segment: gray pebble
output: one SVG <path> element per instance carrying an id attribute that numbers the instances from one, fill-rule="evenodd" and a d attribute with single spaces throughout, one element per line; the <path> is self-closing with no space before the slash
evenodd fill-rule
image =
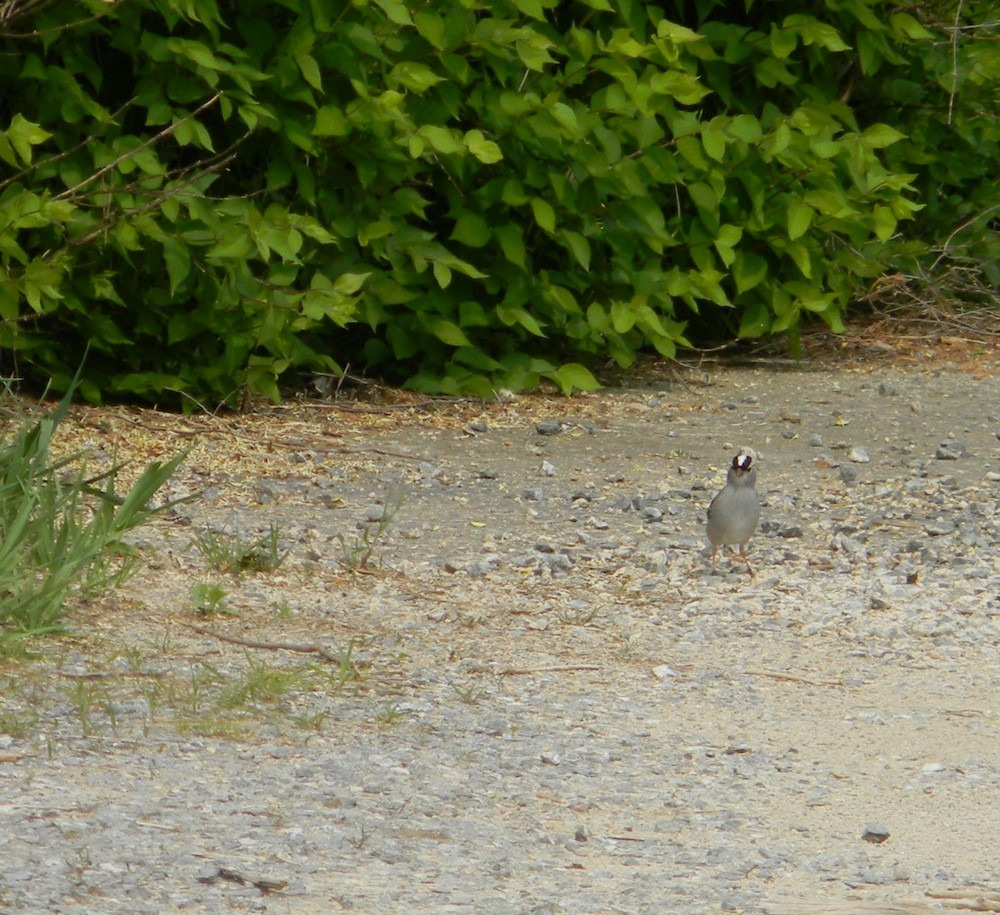
<path id="1" fill-rule="evenodd" d="M 823 443 L 823 439 L 821 435 L 817 433 L 814 433 L 810 435 L 808 442 L 811 447 L 822 447 Z"/>
<path id="2" fill-rule="evenodd" d="M 935 453 L 936 460 L 956 460 L 968 456 L 969 452 L 961 442 L 948 440 L 940 443 Z"/>
<path id="3" fill-rule="evenodd" d="M 855 482 L 859 476 L 859 472 L 858 468 L 848 465 L 841 465 L 839 469 L 839 473 L 841 480 L 848 483 Z"/>
<path id="4" fill-rule="evenodd" d="M 543 501 L 543 490 L 539 487 L 535 487 L 533 488 L 528 488 L 522 491 L 522 498 L 528 501 Z"/>
<path id="5" fill-rule="evenodd" d="M 553 420 L 545 420 L 540 422 L 536 426 L 536 432 L 540 435 L 548 436 L 550 435 L 554 435 L 562 431 L 563 426 L 561 422 Z"/>
<path id="6" fill-rule="evenodd" d="M 897 387 L 892 383 L 883 381 L 878 384 L 877 391 L 880 396 L 896 396 L 897 392 Z"/>
<path id="7" fill-rule="evenodd" d="M 439 479 L 443 473 L 443 467 L 439 464 L 423 461 L 418 464 L 418 468 L 422 476 L 426 479 Z"/>
<path id="8" fill-rule="evenodd" d="M 890 837 L 890 833 L 887 827 L 880 823 L 871 822 L 866 825 L 861 837 L 864 841 L 875 844 L 880 844 L 886 841 Z"/>
<path id="9" fill-rule="evenodd" d="M 868 451 L 864 447 L 856 446 L 851 449 L 848 456 L 850 461 L 857 463 L 869 463 L 871 459 Z"/>

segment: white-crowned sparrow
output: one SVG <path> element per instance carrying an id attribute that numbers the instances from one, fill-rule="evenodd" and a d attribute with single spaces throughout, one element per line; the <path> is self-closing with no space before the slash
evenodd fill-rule
<path id="1" fill-rule="evenodd" d="M 728 472 L 726 485 L 713 499 L 708 510 L 707 533 L 711 546 L 711 557 L 713 568 L 719 547 L 725 544 L 739 545 L 739 554 L 752 576 L 753 572 L 746 555 L 747 544 L 755 531 L 760 517 L 759 497 L 754 487 L 756 480 L 756 454 L 751 449 L 743 449 L 734 457 Z"/>

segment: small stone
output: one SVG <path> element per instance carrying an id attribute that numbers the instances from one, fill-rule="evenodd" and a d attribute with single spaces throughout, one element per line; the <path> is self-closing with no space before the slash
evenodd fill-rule
<path id="1" fill-rule="evenodd" d="M 956 460 L 968 456 L 969 453 L 963 444 L 957 441 L 945 441 L 940 443 L 935 453 L 936 460 Z"/>
<path id="2" fill-rule="evenodd" d="M 564 554 L 559 553 L 549 556 L 544 556 L 543 560 L 546 566 L 554 573 L 566 573 L 570 571 L 574 564 L 572 559 L 568 556 Z"/>
<path id="3" fill-rule="evenodd" d="M 897 396 L 897 389 L 894 383 L 882 381 L 877 387 L 877 391 L 880 396 Z"/>
<path id="4" fill-rule="evenodd" d="M 485 480 L 494 480 L 498 479 L 498 474 L 496 471 L 487 469 L 481 469 L 477 471 L 477 478 Z"/>
<path id="5" fill-rule="evenodd" d="M 802 527 L 798 525 L 787 525 L 779 531 L 779 536 L 786 539 L 796 539 L 804 536 L 804 531 Z"/>
<path id="6" fill-rule="evenodd" d="M 589 833 L 585 826 L 581 825 L 576 828 L 574 836 L 576 842 L 585 842 L 589 840 Z"/>
<path id="7" fill-rule="evenodd" d="M 559 433 L 563 427 L 561 422 L 553 420 L 545 420 L 540 422 L 536 426 L 536 432 L 540 435 L 553 435 Z"/>
<path id="8" fill-rule="evenodd" d="M 541 466 L 541 473 L 545 476 L 551 477 L 556 475 L 556 471 L 555 466 L 548 461 L 544 460 Z"/>
<path id="9" fill-rule="evenodd" d="M 468 428 L 475 433 L 480 433 L 488 431 L 488 426 L 483 420 L 475 420 L 468 423 Z"/>
<path id="10" fill-rule="evenodd" d="M 748 395 L 742 398 L 742 403 L 749 404 L 759 404 L 760 400 L 759 396 L 755 395 Z"/>
<path id="11" fill-rule="evenodd" d="M 822 447 L 823 443 L 823 439 L 821 435 L 815 433 L 810 436 L 808 442 L 811 447 Z"/>
<path id="12" fill-rule="evenodd" d="M 880 823 L 871 823 L 867 824 L 861 837 L 864 841 L 875 844 L 879 844 L 883 843 L 890 837 L 890 833 L 887 827 Z"/>
<path id="13" fill-rule="evenodd" d="M 484 557 L 469 564 L 466 568 L 467 575 L 479 577 L 484 576 L 500 567 L 501 563 L 501 558 L 499 554 L 491 553 Z"/>
<path id="14" fill-rule="evenodd" d="M 854 482 L 858 479 L 859 473 L 858 469 L 855 467 L 847 465 L 841 465 L 839 469 L 839 474 L 842 481 L 848 483 Z"/>
<path id="15" fill-rule="evenodd" d="M 438 479 L 443 473 L 443 467 L 439 464 L 425 461 L 421 461 L 417 466 L 422 476 L 427 479 Z"/>
<path id="16" fill-rule="evenodd" d="M 851 448 L 848 456 L 850 461 L 857 463 L 869 463 L 871 459 L 869 453 L 865 448 L 858 446 Z"/>
<path id="17" fill-rule="evenodd" d="M 660 665 L 652 669 L 653 675 L 660 680 L 665 680 L 675 678 L 680 676 L 679 672 L 668 665 Z"/>
<path id="18" fill-rule="evenodd" d="M 524 489 L 521 497 L 527 501 L 542 501 L 543 497 L 543 490 L 539 487 Z"/>
<path id="19" fill-rule="evenodd" d="M 364 519 L 366 522 L 373 523 L 381 522 L 384 517 L 384 506 L 378 505 L 374 505 L 366 508 L 364 514 Z"/>
<path id="20" fill-rule="evenodd" d="M 938 519 L 927 524 L 925 528 L 926 533 L 932 536 L 944 536 L 955 532 L 957 528 L 957 524 L 949 517 L 944 519 Z"/>

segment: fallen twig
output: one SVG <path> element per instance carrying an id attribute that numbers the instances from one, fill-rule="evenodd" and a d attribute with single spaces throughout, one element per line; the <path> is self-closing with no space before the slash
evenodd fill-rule
<path id="1" fill-rule="evenodd" d="M 1000 912 L 1000 892 L 980 892 L 974 889 L 964 890 L 926 891 L 925 895 L 933 899 L 954 900 L 948 907 L 980 912 Z"/>
<path id="2" fill-rule="evenodd" d="M 316 654 L 326 660 L 336 663 L 340 662 L 340 656 L 336 653 L 319 645 L 306 645 L 294 643 L 267 642 L 245 639 L 216 632 L 207 628 L 188 623 L 181 623 L 186 627 L 200 634 L 212 637 L 224 642 L 250 648 L 264 650 L 280 650 L 301 653 Z"/>
<path id="3" fill-rule="evenodd" d="M 760 670 L 746 670 L 745 674 L 753 676 L 765 677 L 782 681 L 797 682 L 813 685 L 822 686 L 845 686 L 843 679 L 822 679 L 810 678 L 776 671 Z"/>
<path id="4" fill-rule="evenodd" d="M 529 675 L 539 673 L 562 672 L 597 671 L 601 669 L 598 665 L 569 665 L 565 666 L 554 666 L 534 668 L 511 668 L 500 672 L 499 676 Z"/>

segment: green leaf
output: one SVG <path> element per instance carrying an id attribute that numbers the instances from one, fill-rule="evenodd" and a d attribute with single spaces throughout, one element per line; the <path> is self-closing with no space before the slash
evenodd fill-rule
<path id="1" fill-rule="evenodd" d="M 579 265 L 586 271 L 590 271 L 591 253 L 591 248 L 589 242 L 580 234 L 572 230 L 562 229 L 558 235 L 571 252 Z"/>
<path id="2" fill-rule="evenodd" d="M 887 124 L 880 123 L 871 126 L 862 133 L 860 137 L 862 144 L 866 147 L 872 149 L 884 148 L 894 144 L 902 139 L 906 139 L 906 135 Z"/>
<path id="3" fill-rule="evenodd" d="M 322 107 L 316 112 L 315 123 L 313 130 L 315 136 L 347 136 L 351 131 L 351 126 L 341 109 L 333 105 L 327 105 Z"/>
<path id="4" fill-rule="evenodd" d="M 635 325 L 636 319 L 636 315 L 631 304 L 627 302 L 617 301 L 612 303 L 610 310 L 610 314 L 612 325 L 615 331 L 620 334 L 627 333 Z"/>
<path id="5" fill-rule="evenodd" d="M 756 143 L 762 138 L 762 129 L 759 120 L 751 115 L 741 114 L 733 118 L 729 124 L 727 130 L 733 136 L 748 143 Z"/>
<path id="6" fill-rule="evenodd" d="M 555 213 L 553 208 L 548 202 L 541 198 L 533 197 L 530 201 L 530 205 L 533 211 L 536 223 L 545 231 L 551 234 L 555 232 Z"/>
<path id="7" fill-rule="evenodd" d="M 458 241 L 471 247 L 478 248 L 485 246 L 493 236 L 485 219 L 477 213 L 466 210 L 462 210 L 459 214 L 452 233 L 450 239 Z"/>
<path id="8" fill-rule="evenodd" d="M 894 31 L 904 35 L 908 38 L 919 41 L 929 39 L 933 36 L 922 26 L 918 20 L 908 13 L 897 12 L 889 14 L 889 22 Z"/>
<path id="9" fill-rule="evenodd" d="M 744 311 L 738 332 L 738 337 L 751 339 L 760 337 L 770 332 L 772 323 L 770 314 L 766 306 L 762 303 L 755 303 Z"/>
<path id="10" fill-rule="evenodd" d="M 568 363 L 559 367 L 554 374 L 554 379 L 558 384 L 563 394 L 569 396 L 574 390 L 589 391 L 599 390 L 601 386 L 588 369 L 577 363 Z"/>
<path id="11" fill-rule="evenodd" d="M 449 346 L 459 347 L 472 345 L 460 327 L 452 322 L 444 319 L 439 319 L 432 322 L 430 329 L 434 336 Z"/>
<path id="12" fill-rule="evenodd" d="M 415 61 L 403 61 L 392 68 L 386 78 L 389 86 L 402 85 L 406 88 L 419 94 L 445 80 L 426 65 Z"/>
<path id="13" fill-rule="evenodd" d="M 188 246 L 173 239 L 167 239 L 163 245 L 163 252 L 167 270 L 171 295 L 175 294 L 177 289 L 190 273 L 191 269 L 191 259 Z"/>
<path id="14" fill-rule="evenodd" d="M 464 145 L 451 130 L 435 125 L 424 125 L 417 131 L 418 135 L 426 139 L 437 152 L 445 154 L 452 154 L 461 152 L 465 149 Z"/>
<path id="15" fill-rule="evenodd" d="M 341 274 L 334 280 L 332 289 L 344 296 L 352 295 L 361 289 L 367 279 L 372 275 L 371 272 L 357 273 L 346 272 Z"/>
<path id="16" fill-rule="evenodd" d="M 732 265 L 735 258 L 734 249 L 742 237 L 743 229 L 733 225 L 721 225 L 716 232 L 714 240 L 714 246 L 724 264 L 728 267 Z"/>
<path id="17" fill-rule="evenodd" d="M 798 35 L 793 29 L 782 29 L 776 23 L 772 23 L 770 34 L 770 46 L 772 54 L 779 59 L 786 59 L 795 49 L 798 42 Z"/>
<path id="18" fill-rule="evenodd" d="M 305 52 L 299 52 L 293 56 L 303 76 L 309 84 L 319 91 L 323 91 L 322 77 L 320 68 L 315 58 Z"/>
<path id="19" fill-rule="evenodd" d="M 41 126 L 26 119 L 19 113 L 13 116 L 10 125 L 5 133 L 7 139 L 24 164 L 30 164 L 32 160 L 32 147 L 40 144 L 51 138 L 52 134 L 45 130 Z"/>
<path id="20" fill-rule="evenodd" d="M 452 271 L 448 266 L 440 261 L 434 261 L 432 264 L 432 271 L 435 278 L 441 289 L 445 289 L 450 285 L 452 278 Z"/>
<path id="21" fill-rule="evenodd" d="M 737 293 L 741 294 L 759 285 L 767 275 L 768 269 L 768 264 L 765 258 L 757 254 L 751 253 L 737 252 L 731 270 L 737 289 Z"/>
<path id="22" fill-rule="evenodd" d="M 510 223 L 494 228 L 494 233 L 500 242 L 504 255 L 508 261 L 522 268 L 526 268 L 526 251 L 522 231 L 516 224 Z"/>
<path id="23" fill-rule="evenodd" d="M 437 50 L 443 51 L 447 46 L 445 21 L 438 15 L 428 12 L 416 12 L 412 19 L 420 35 Z"/>
<path id="24" fill-rule="evenodd" d="M 498 144 L 491 140 L 486 139 L 482 132 L 476 128 L 465 133 L 464 141 L 467 149 L 476 159 L 485 164 L 495 164 L 503 159 L 503 154 Z"/>
<path id="25" fill-rule="evenodd" d="M 812 222 L 814 211 L 811 207 L 806 204 L 798 202 L 789 206 L 787 214 L 788 232 L 789 239 L 793 241 L 804 235 L 808 230 Z"/>
<path id="26" fill-rule="evenodd" d="M 702 130 L 701 137 L 701 141 L 706 154 L 712 159 L 718 162 L 722 162 L 725 157 L 726 145 L 726 135 L 722 130 L 714 128 L 710 125 L 706 125 Z"/>
<path id="27" fill-rule="evenodd" d="M 877 205 L 874 209 L 874 223 L 876 235 L 883 242 L 888 241 L 893 235 L 896 229 L 897 221 L 893 211 L 888 207 L 881 205 Z"/>
<path id="28" fill-rule="evenodd" d="M 524 328 L 534 335 L 540 337 L 545 337 L 542 327 L 534 317 L 524 309 L 520 307 L 502 306 L 497 307 L 497 315 L 503 323 L 509 326 L 518 325 Z"/>

